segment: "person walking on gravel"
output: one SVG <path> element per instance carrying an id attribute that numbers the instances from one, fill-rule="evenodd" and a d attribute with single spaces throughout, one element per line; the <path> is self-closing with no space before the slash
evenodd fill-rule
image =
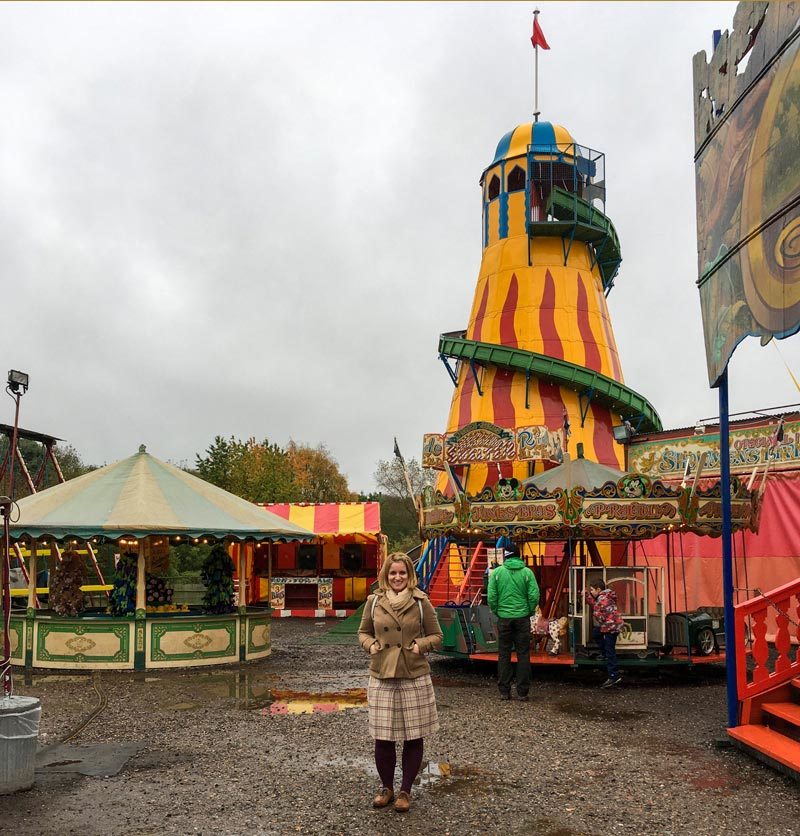
<path id="1" fill-rule="evenodd" d="M 509 700 L 511 696 L 511 681 L 512 677 L 511 654 L 513 647 L 517 655 L 516 685 L 518 700 L 527 701 L 531 677 L 530 649 L 531 635 L 530 617 L 534 614 L 539 603 L 540 593 L 536 579 L 531 569 L 524 564 L 514 546 L 505 552 L 504 563 L 490 573 L 488 588 L 488 603 L 498 622 L 498 684 L 501 700 Z"/>
<path id="2" fill-rule="evenodd" d="M 604 688 L 612 687 L 621 683 L 622 678 L 619 672 L 616 651 L 616 642 L 623 625 L 623 619 L 617 606 L 616 593 L 599 580 L 590 582 L 589 589 L 587 593 L 587 602 L 592 609 L 593 627 L 593 637 L 598 644 L 607 666 L 608 678 L 600 687 Z"/>
<path id="3" fill-rule="evenodd" d="M 412 562 L 406 554 L 392 553 L 379 571 L 377 592 L 366 600 L 358 634 L 360 646 L 370 654 L 368 694 L 369 731 L 375 742 L 375 761 L 382 787 L 373 800 L 373 807 L 385 808 L 394 800 L 394 811 L 405 812 L 410 809 L 412 784 L 422 765 L 423 739 L 439 730 L 435 695 L 430 675 L 430 666 L 424 654 L 440 646 L 443 632 L 427 595 L 417 588 L 417 579 Z M 402 742 L 402 776 L 400 790 L 395 798 L 393 786 L 397 755 L 395 742 Z"/>

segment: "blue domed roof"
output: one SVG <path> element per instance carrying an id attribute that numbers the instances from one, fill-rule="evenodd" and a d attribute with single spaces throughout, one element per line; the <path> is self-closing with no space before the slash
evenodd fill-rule
<path id="1" fill-rule="evenodd" d="M 527 152 L 529 146 L 533 146 L 534 151 L 545 153 L 554 151 L 554 146 L 565 152 L 571 151 L 570 146 L 574 144 L 574 139 L 565 127 L 548 122 L 534 122 L 521 124 L 503 136 L 498 144 L 491 166 L 502 160 L 524 156 Z"/>

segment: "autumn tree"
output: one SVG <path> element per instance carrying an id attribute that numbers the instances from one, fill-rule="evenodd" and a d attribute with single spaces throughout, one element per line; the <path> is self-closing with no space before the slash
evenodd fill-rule
<path id="1" fill-rule="evenodd" d="M 259 503 L 292 501 L 295 493 L 294 476 L 287 452 L 277 444 L 271 443 L 266 439 L 258 443 L 253 437 L 244 442 L 231 436 L 229 440 L 217 435 L 205 452 L 205 456 L 196 455 L 196 472 L 199 477 L 243 498 Z"/>
<path id="2" fill-rule="evenodd" d="M 353 498 L 346 479 L 339 469 L 338 464 L 324 444 L 314 447 L 290 441 L 286 450 L 294 479 L 294 501 L 307 502 L 328 502 L 347 501 Z"/>

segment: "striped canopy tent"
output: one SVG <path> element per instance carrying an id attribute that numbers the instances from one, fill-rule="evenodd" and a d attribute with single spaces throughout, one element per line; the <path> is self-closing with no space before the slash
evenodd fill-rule
<path id="1" fill-rule="evenodd" d="M 617 482 L 627 474 L 617 469 L 584 458 L 582 445 L 578 445 L 578 456 L 576 460 L 572 460 L 569 453 L 565 453 L 563 462 L 558 466 L 523 481 L 524 486 L 531 485 L 540 489 L 551 492 L 560 489 L 569 491 L 576 487 L 580 487 L 590 490 L 602 487 L 607 482 Z"/>
<path id="2" fill-rule="evenodd" d="M 50 538 L 60 541 L 68 538 L 86 540 L 97 537 L 115 540 L 127 536 L 139 538 L 157 535 L 175 537 L 269 541 L 308 541 L 313 539 L 312 532 L 148 454 L 143 444 L 137 454 L 20 500 L 18 520 L 10 525 L 12 538 Z"/>
<path id="3" fill-rule="evenodd" d="M 310 530 L 319 538 L 332 539 L 340 538 L 349 542 L 362 542 L 373 543 L 378 542 L 381 528 L 380 507 L 379 502 L 348 502 L 332 503 L 270 503 L 263 506 L 268 511 L 294 524 Z"/>

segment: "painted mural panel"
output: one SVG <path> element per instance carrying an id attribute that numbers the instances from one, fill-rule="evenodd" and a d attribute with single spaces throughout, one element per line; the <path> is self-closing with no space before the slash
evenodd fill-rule
<path id="1" fill-rule="evenodd" d="M 739 4 L 732 34 L 722 37 L 707 65 L 704 52 L 695 56 L 696 176 L 699 286 L 709 381 L 714 386 L 739 342 L 748 335 L 760 336 L 762 344 L 796 333 L 800 327 L 800 154 L 800 38 L 798 4 Z M 745 72 L 737 70 L 745 57 L 749 56 Z"/>

